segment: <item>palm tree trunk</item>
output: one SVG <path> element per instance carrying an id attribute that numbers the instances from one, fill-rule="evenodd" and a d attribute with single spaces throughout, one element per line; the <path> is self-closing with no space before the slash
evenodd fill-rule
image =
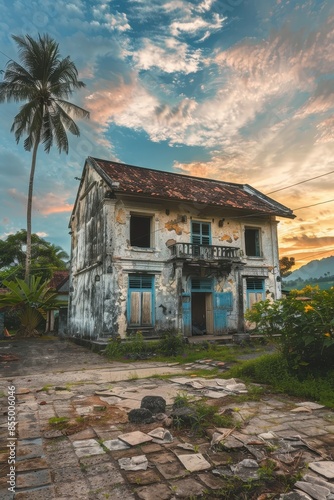
<path id="1" fill-rule="evenodd" d="M 30 278 L 31 258 L 31 246 L 32 224 L 32 210 L 33 192 L 34 178 L 36 163 L 38 145 L 40 140 L 36 139 L 33 149 L 32 158 L 31 169 L 30 174 L 28 191 L 27 208 L 27 234 L 26 257 L 25 276 L 25 280 L 28 284 Z"/>

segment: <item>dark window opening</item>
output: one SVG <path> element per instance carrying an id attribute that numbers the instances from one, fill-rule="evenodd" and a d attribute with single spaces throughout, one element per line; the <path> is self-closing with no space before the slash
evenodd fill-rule
<path id="1" fill-rule="evenodd" d="M 143 216 L 131 215 L 130 224 L 130 245 L 132 246 L 144 248 L 151 248 L 151 217 L 147 216 Z"/>
<path id="2" fill-rule="evenodd" d="M 245 245 L 246 255 L 249 256 L 261 257 L 260 240 L 260 230 L 258 229 L 248 228 L 246 229 L 245 230 Z"/>

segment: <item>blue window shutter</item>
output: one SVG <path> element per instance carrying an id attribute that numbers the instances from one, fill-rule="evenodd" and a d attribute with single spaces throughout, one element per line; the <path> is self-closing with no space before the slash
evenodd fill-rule
<path id="1" fill-rule="evenodd" d="M 191 227 L 192 232 L 191 235 L 191 239 L 193 244 L 200 245 L 210 245 L 211 243 L 211 227 L 210 223 L 193 221 Z"/>
<path id="2" fill-rule="evenodd" d="M 183 333 L 186 337 L 191 335 L 191 294 L 189 293 L 183 293 L 182 296 L 182 311 L 183 329 Z"/>
<path id="3" fill-rule="evenodd" d="M 222 334 L 226 332 L 227 326 L 227 311 L 231 311 L 233 308 L 233 297 L 232 292 L 214 292 L 214 334 Z"/>

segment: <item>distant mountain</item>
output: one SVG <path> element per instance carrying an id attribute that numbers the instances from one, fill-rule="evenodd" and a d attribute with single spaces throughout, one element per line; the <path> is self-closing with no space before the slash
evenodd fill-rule
<path id="1" fill-rule="evenodd" d="M 334 275 L 334 256 L 332 256 L 319 260 L 314 260 L 305 265 L 301 267 L 297 270 L 292 272 L 288 277 L 284 278 L 284 282 L 287 283 L 290 281 L 298 280 L 300 279 L 306 281 L 311 279 L 315 279 L 326 276 L 330 276 Z"/>

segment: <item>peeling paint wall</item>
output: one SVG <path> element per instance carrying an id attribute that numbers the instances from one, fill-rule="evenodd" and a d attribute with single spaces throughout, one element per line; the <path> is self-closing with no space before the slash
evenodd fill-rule
<path id="1" fill-rule="evenodd" d="M 88 338 L 107 337 L 111 335 L 125 336 L 129 329 L 127 318 L 129 274 L 152 275 L 155 279 L 154 302 L 154 333 L 170 330 L 178 330 L 180 326 L 180 305 L 178 290 L 189 291 L 191 276 L 212 277 L 215 292 L 233 292 L 233 308 L 228 314 L 228 329 L 236 330 L 240 321 L 240 306 L 244 311 L 247 306 L 246 300 L 245 281 L 248 275 L 264 278 L 268 296 L 278 298 L 281 292 L 277 280 L 278 262 L 276 224 L 268 217 L 251 219 L 232 216 L 227 212 L 219 215 L 205 207 L 169 203 L 127 197 L 119 198 L 91 168 L 87 168 L 79 193 L 75 212 L 71 220 L 72 242 L 72 259 L 69 325 L 70 335 Z M 182 283 L 177 282 L 176 271 L 171 260 L 170 246 L 176 243 L 191 242 L 191 220 L 211 223 L 211 245 L 239 247 L 243 266 L 233 266 L 229 274 L 210 268 L 188 268 L 184 266 L 182 270 Z M 130 221 L 132 215 L 150 218 L 150 248 L 135 247 L 130 245 Z M 250 258 L 245 255 L 244 227 L 258 228 L 260 232 L 262 256 Z"/>

